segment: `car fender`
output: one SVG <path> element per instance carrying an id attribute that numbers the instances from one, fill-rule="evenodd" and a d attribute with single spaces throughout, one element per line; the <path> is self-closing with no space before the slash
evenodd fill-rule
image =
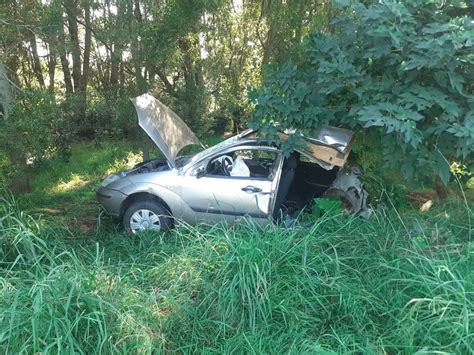
<path id="1" fill-rule="evenodd" d="M 122 192 L 129 196 L 129 197 L 136 194 L 141 193 L 146 193 L 157 197 L 165 202 L 174 218 L 188 220 L 189 218 L 189 214 L 192 214 L 192 210 L 185 204 L 180 195 L 180 191 L 174 191 L 163 186 L 157 184 L 145 183 L 132 183 L 122 189 Z M 186 211 L 187 208 L 190 211 Z"/>
<path id="2" fill-rule="evenodd" d="M 362 173 L 360 167 L 356 166 L 346 166 L 338 172 L 336 179 L 333 182 L 328 190 L 323 194 L 326 196 L 331 196 L 343 198 L 350 202 L 354 213 L 364 216 L 370 215 L 369 209 L 367 207 L 367 200 L 368 194 L 363 185 L 363 181 L 361 179 Z"/>

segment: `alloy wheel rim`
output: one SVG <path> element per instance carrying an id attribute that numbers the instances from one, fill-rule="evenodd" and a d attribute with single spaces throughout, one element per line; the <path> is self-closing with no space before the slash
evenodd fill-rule
<path id="1" fill-rule="evenodd" d="M 148 209 L 140 209 L 133 213 L 130 219 L 130 227 L 131 231 L 135 234 L 142 231 L 149 230 L 153 230 L 157 231 L 161 230 L 161 225 L 159 217 L 156 213 Z"/>

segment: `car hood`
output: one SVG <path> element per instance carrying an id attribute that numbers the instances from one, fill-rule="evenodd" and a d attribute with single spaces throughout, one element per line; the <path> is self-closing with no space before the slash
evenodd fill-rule
<path id="1" fill-rule="evenodd" d="M 201 145 L 200 141 L 180 117 L 169 108 L 151 95 L 146 93 L 131 100 L 135 107 L 137 113 L 139 125 L 147 134 L 162 152 L 172 167 L 176 167 L 175 160 L 179 151 L 186 146 L 193 144 Z"/>

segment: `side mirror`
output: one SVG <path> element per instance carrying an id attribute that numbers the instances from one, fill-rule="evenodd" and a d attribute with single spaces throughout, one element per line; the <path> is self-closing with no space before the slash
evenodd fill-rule
<path id="1" fill-rule="evenodd" d="M 198 177 L 198 179 L 206 175 L 206 170 L 205 166 L 202 166 L 198 167 L 195 171 L 195 175 L 197 179 Z"/>

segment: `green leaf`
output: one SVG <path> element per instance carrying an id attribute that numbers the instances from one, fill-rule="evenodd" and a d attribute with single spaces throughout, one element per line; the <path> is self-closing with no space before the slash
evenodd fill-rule
<path id="1" fill-rule="evenodd" d="M 449 80 L 452 88 L 456 90 L 458 93 L 462 95 L 463 93 L 463 85 L 465 81 L 465 79 L 459 74 L 455 72 L 448 72 L 447 75 L 448 73 Z"/>
<path id="2" fill-rule="evenodd" d="M 316 206 L 324 213 L 337 214 L 341 212 L 342 210 L 342 203 L 340 199 L 336 198 L 315 198 Z"/>
<path id="3" fill-rule="evenodd" d="M 437 150 L 434 154 L 434 160 L 435 164 L 434 167 L 435 171 L 440 178 L 444 185 L 447 185 L 449 182 L 451 173 L 450 171 L 450 167 L 449 163 L 445 157 Z"/>

